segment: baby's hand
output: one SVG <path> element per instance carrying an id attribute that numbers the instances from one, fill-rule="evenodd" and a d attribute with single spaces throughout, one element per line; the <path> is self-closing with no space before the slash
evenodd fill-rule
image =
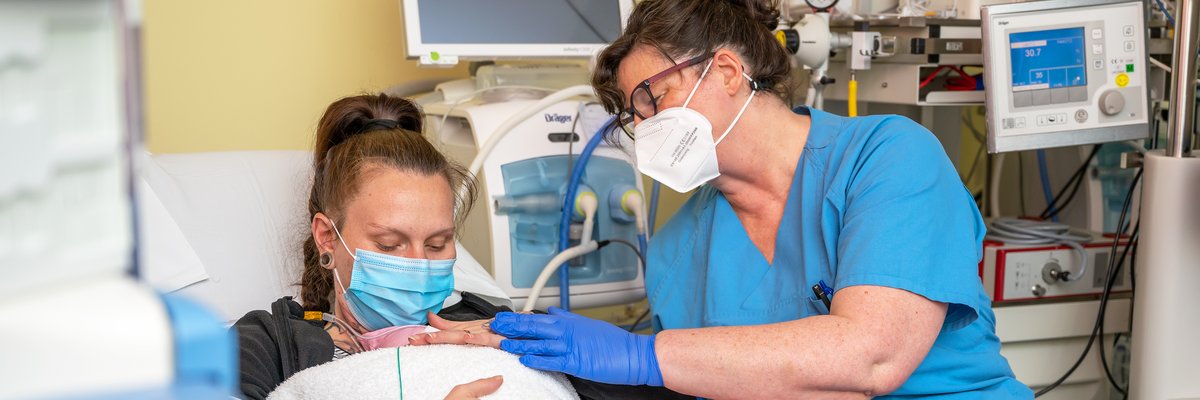
<path id="1" fill-rule="evenodd" d="M 463 344 L 485 346 L 499 349 L 500 341 L 506 338 L 490 331 L 486 325 L 492 321 L 490 319 L 459 322 L 446 320 L 432 313 L 428 313 L 428 320 L 431 327 L 438 328 L 440 332 L 425 333 L 412 336 L 408 339 L 411 345 L 443 344 Z"/>
<path id="2" fill-rule="evenodd" d="M 458 385 L 445 397 L 445 400 L 477 400 L 482 397 L 493 393 L 498 390 L 503 382 L 503 377 L 498 375 L 492 377 Z"/>

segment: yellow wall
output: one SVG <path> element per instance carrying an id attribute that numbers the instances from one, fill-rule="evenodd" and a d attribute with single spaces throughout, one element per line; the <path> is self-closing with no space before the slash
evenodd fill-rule
<path id="1" fill-rule="evenodd" d="M 444 70 L 417 68 L 415 60 L 406 60 L 401 12 L 398 0 L 258 0 L 250 1 L 216 0 L 192 1 L 146 0 L 143 37 L 147 147 L 152 153 L 311 148 L 315 125 L 327 105 L 337 98 L 362 92 L 380 91 L 396 84 L 432 78 L 466 78 L 466 67 Z"/>

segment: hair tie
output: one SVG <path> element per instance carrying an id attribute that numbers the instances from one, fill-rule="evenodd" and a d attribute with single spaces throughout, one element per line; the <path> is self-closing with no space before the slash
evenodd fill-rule
<path id="1" fill-rule="evenodd" d="M 772 86 L 769 81 L 763 80 L 754 80 L 752 79 L 750 84 L 752 91 L 756 91 L 771 90 Z"/>
<path id="2" fill-rule="evenodd" d="M 365 122 L 359 132 L 360 133 L 365 133 L 378 130 L 391 130 L 399 128 L 399 122 L 392 119 L 372 119 Z"/>

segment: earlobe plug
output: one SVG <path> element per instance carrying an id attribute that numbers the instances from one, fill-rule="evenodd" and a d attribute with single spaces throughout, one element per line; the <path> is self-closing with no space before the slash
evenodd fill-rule
<path id="1" fill-rule="evenodd" d="M 321 253 L 318 260 L 320 265 L 325 268 L 329 268 L 332 264 L 332 257 L 331 253 Z"/>

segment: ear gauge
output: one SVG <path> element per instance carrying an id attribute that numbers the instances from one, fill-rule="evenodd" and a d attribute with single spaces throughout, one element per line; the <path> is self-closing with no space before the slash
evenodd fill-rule
<path id="1" fill-rule="evenodd" d="M 319 265 L 325 268 L 330 268 L 333 262 L 331 253 L 325 252 L 327 253 L 321 253 L 319 257 Z"/>

